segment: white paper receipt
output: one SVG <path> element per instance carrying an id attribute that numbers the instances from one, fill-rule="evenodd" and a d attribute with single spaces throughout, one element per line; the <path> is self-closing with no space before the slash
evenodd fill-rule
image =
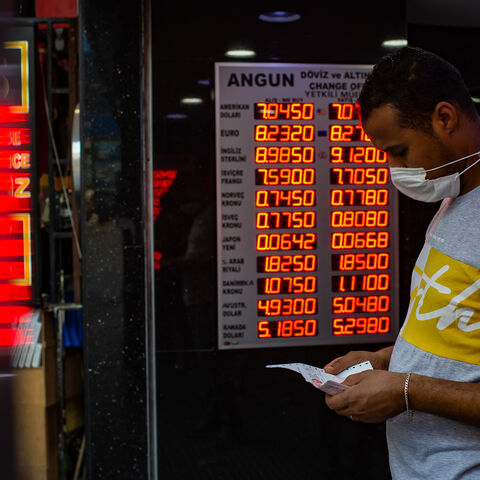
<path id="1" fill-rule="evenodd" d="M 330 395 L 334 395 L 347 389 L 349 386 L 342 383 L 349 376 L 353 374 L 359 373 L 365 370 L 373 369 L 370 362 L 366 361 L 352 366 L 341 372 L 336 375 L 332 375 L 327 373 L 321 368 L 302 363 L 294 363 L 267 365 L 266 368 L 282 368 L 294 371 L 299 373 L 303 376 L 305 380 L 326 393 Z"/>

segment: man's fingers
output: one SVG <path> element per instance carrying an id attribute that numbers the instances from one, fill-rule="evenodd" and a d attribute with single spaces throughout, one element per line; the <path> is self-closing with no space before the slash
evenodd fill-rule
<path id="1" fill-rule="evenodd" d="M 325 366 L 324 369 L 327 373 L 334 374 L 339 373 L 347 368 L 360 362 L 362 357 L 360 352 L 349 352 L 347 355 L 337 358 L 332 361 Z"/>
<path id="2" fill-rule="evenodd" d="M 348 355 L 336 358 L 324 367 L 324 369 L 327 373 L 334 374 L 339 373 L 355 363 L 354 360 L 352 364 L 352 360 L 351 357 L 349 358 L 350 353 Z"/>
<path id="3" fill-rule="evenodd" d="M 337 413 L 348 407 L 348 400 L 346 397 L 345 392 L 342 392 L 335 395 L 326 395 L 325 398 L 326 403 L 329 408 L 336 411 Z"/>
<path id="4" fill-rule="evenodd" d="M 332 406 L 332 400 L 333 396 L 331 395 L 325 394 L 325 402 L 328 407 L 333 410 Z"/>
<path id="5" fill-rule="evenodd" d="M 342 370 L 338 369 L 338 372 L 337 370 L 338 364 L 342 357 L 341 357 L 331 361 L 331 362 L 324 366 L 324 370 L 328 373 L 333 374 L 338 373 Z"/>
<path id="6" fill-rule="evenodd" d="M 355 374 L 350 375 L 345 379 L 343 383 L 346 385 L 352 386 L 357 384 L 361 382 L 362 380 L 363 379 L 371 373 L 371 370 L 367 370 L 362 372 Z"/>

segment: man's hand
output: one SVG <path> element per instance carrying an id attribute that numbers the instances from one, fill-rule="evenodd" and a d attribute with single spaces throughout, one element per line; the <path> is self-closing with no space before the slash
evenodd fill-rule
<path id="1" fill-rule="evenodd" d="M 341 357 L 336 358 L 326 365 L 324 369 L 327 373 L 335 375 L 351 366 L 368 360 L 372 365 L 373 369 L 387 370 L 393 348 L 393 346 L 391 346 L 375 352 L 363 351 L 353 351 Z"/>
<path id="2" fill-rule="evenodd" d="M 350 388 L 334 396 L 326 395 L 326 405 L 340 415 L 351 417 L 354 420 L 369 423 L 378 423 L 396 415 L 405 410 L 404 391 L 405 374 L 390 372 L 382 370 L 369 370 L 347 377 L 344 383 L 351 386 Z"/>

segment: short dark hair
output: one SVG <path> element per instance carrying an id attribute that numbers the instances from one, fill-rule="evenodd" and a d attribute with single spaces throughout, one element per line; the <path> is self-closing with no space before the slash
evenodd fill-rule
<path id="1" fill-rule="evenodd" d="M 473 120 L 477 115 L 477 111 L 462 77 L 458 70 L 451 64 L 437 55 L 419 48 L 405 47 L 393 53 L 384 56 L 375 66 L 367 78 L 358 100 L 361 110 L 362 121 L 366 121 L 374 109 L 385 104 L 391 104 L 399 111 L 401 125 L 408 128 L 416 128 L 431 134 L 431 116 L 437 104 L 442 101 L 446 101 L 456 105 Z"/>

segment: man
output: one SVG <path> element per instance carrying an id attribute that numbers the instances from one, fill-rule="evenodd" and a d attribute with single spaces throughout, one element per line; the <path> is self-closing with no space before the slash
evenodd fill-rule
<path id="1" fill-rule="evenodd" d="M 444 199 L 427 232 L 425 245 L 413 270 L 410 303 L 404 324 L 394 346 L 375 352 L 356 351 L 334 360 L 324 368 L 334 375 L 354 363 L 369 360 L 375 369 L 348 377 L 346 381 L 352 387 L 337 395 L 326 397 L 326 403 L 331 409 L 356 421 L 375 422 L 387 421 L 387 437 L 391 471 L 394 479 L 480 479 L 480 187 L 480 119 L 459 73 L 453 66 L 437 56 L 423 50 L 407 47 L 382 59 L 375 67 L 366 82 L 359 98 L 363 127 L 376 147 L 387 153 L 393 183 L 399 190 L 415 199 L 430 202 Z"/>

